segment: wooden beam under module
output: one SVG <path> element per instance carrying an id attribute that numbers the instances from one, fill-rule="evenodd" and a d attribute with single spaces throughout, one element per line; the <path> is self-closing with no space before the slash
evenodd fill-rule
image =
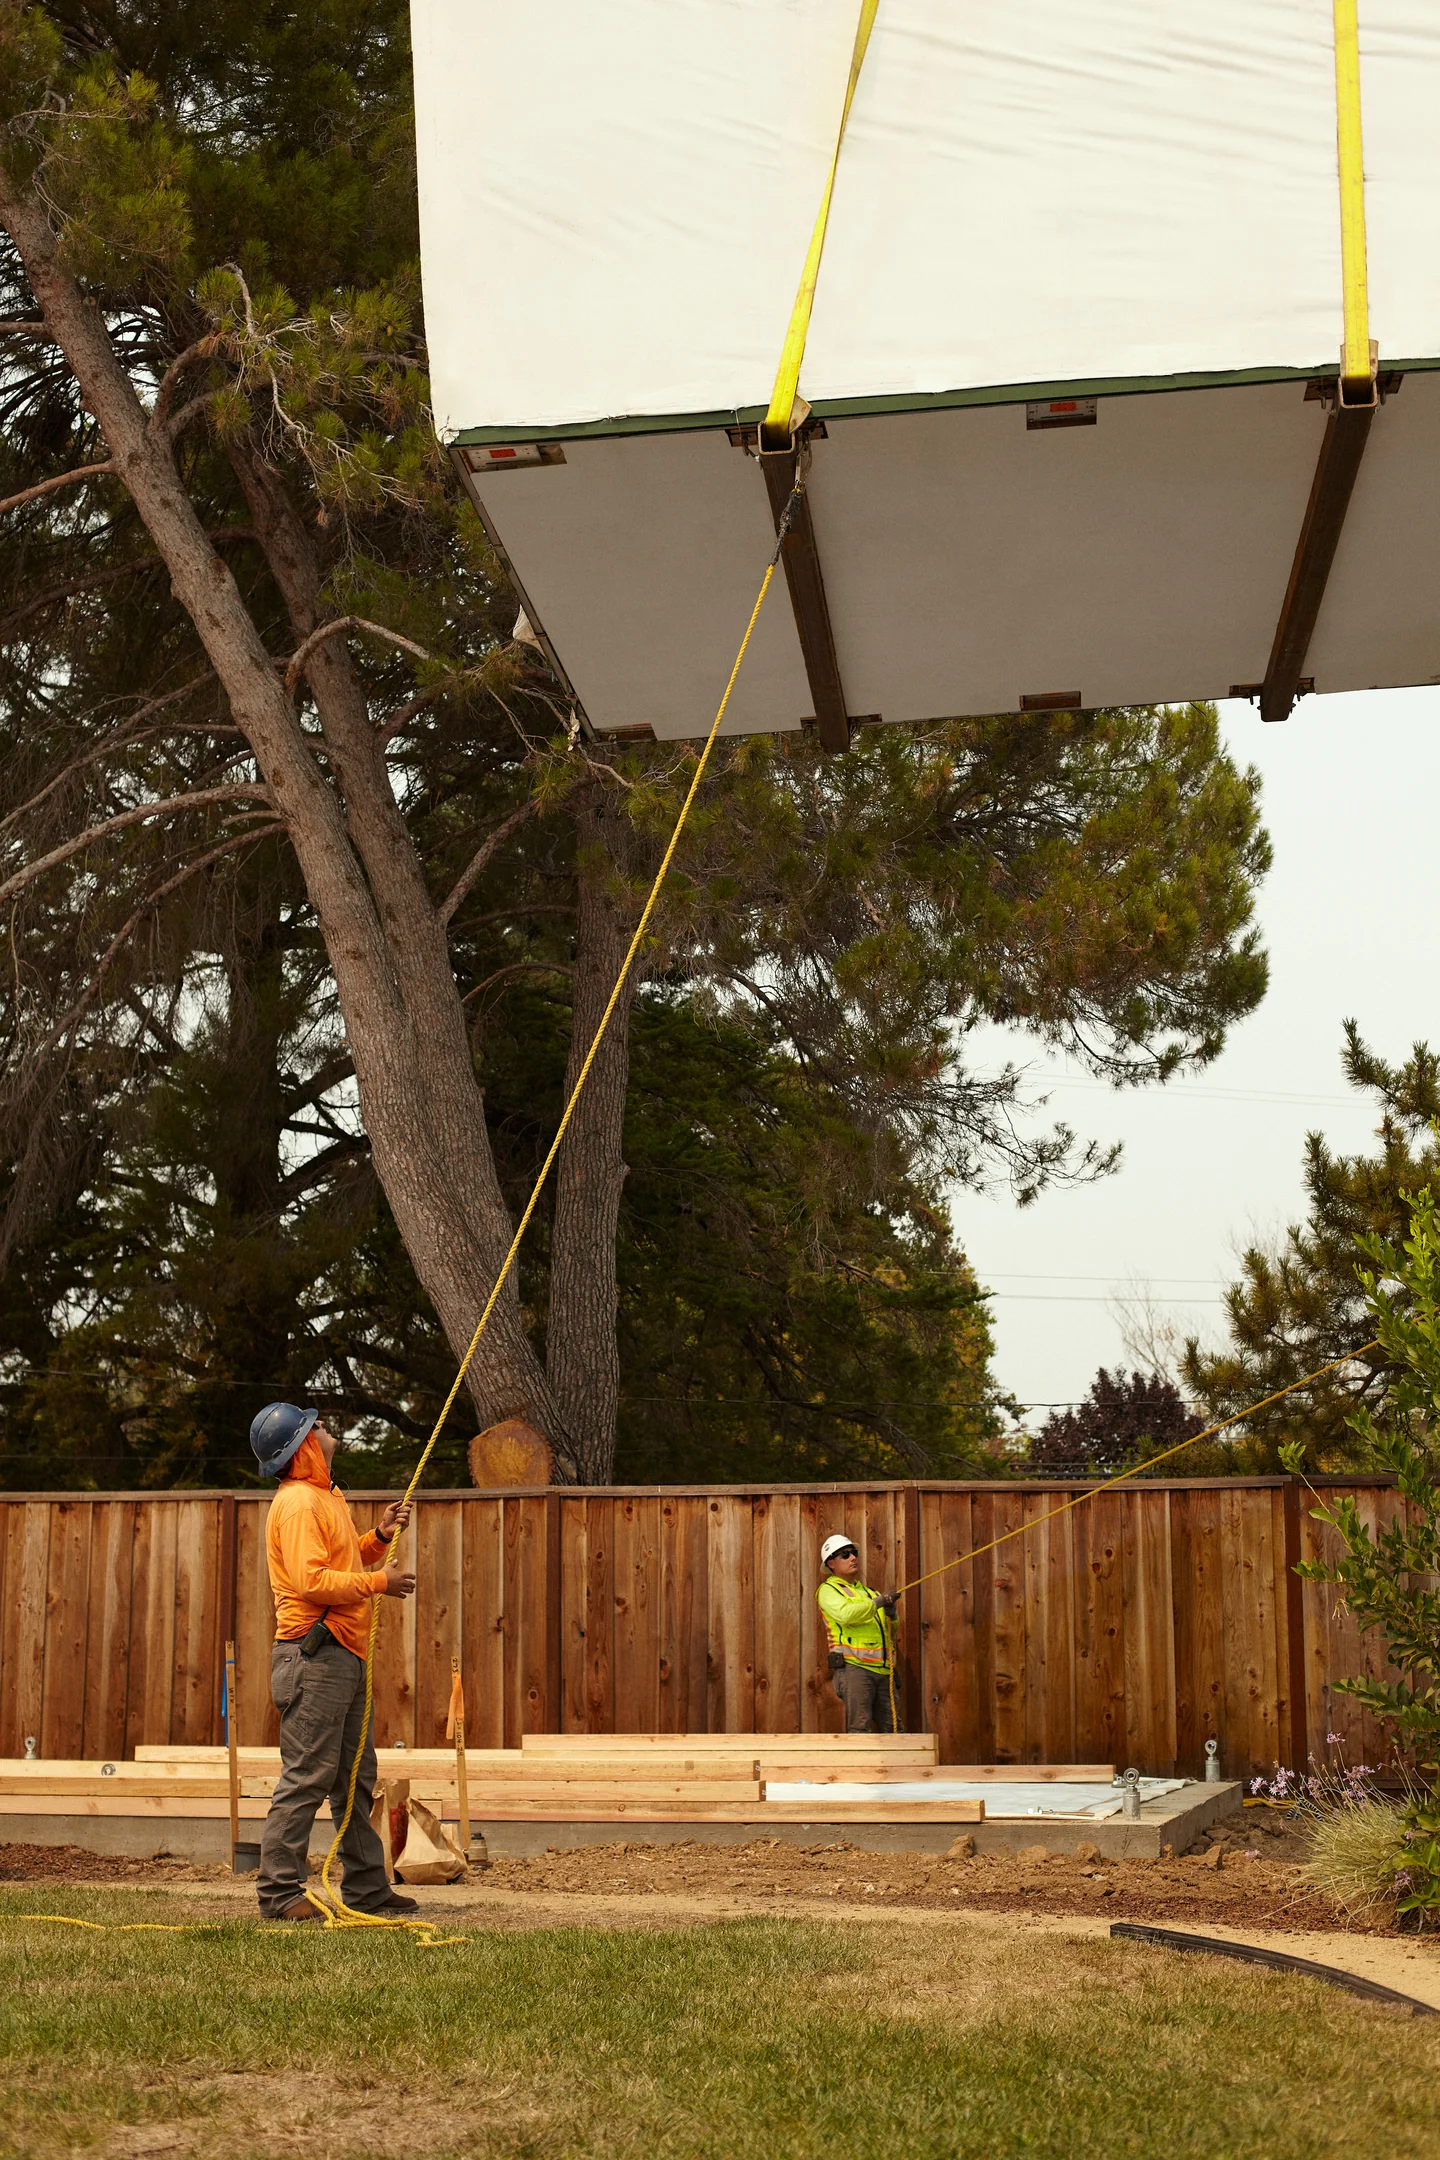
<path id="1" fill-rule="evenodd" d="M 839 754 L 850 746 L 850 720 L 839 669 L 807 490 L 798 497 L 781 557 L 814 710 L 815 727 L 824 749 Z M 798 457 L 794 449 L 760 453 L 758 459 L 764 478 L 777 534 L 795 485 Z"/>
<path id="2" fill-rule="evenodd" d="M 1299 694 L 1304 667 L 1377 404 L 1375 392 L 1366 404 L 1346 404 L 1339 386 L 1327 418 L 1312 486 L 1260 696 L 1260 715 L 1264 722 L 1286 721 Z"/>

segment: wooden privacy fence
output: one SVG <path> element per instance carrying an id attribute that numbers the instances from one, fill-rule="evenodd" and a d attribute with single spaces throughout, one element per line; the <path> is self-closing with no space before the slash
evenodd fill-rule
<path id="1" fill-rule="evenodd" d="M 470 1744 L 515 1745 L 524 1731 L 787 1731 L 840 1729 L 814 1595 L 822 1539 L 841 1530 L 859 1546 L 868 1579 L 882 1586 L 913 1577 L 1028 1521 L 1029 1533 L 943 1573 L 901 1603 L 905 1723 L 935 1730 L 943 1762 L 1115 1761 L 1153 1773 L 1198 1773 L 1212 1735 L 1228 1775 L 1247 1775 L 1324 1752 L 1327 1733 L 1342 1734 L 1350 1759 L 1375 1760 L 1381 1737 L 1333 1683 L 1383 1666 L 1375 1640 L 1362 1641 L 1329 1586 L 1301 1583 L 1292 1562 L 1327 1551 L 1334 1535 L 1309 1519 L 1310 1496 L 1292 1479 L 1137 1482 L 1041 1522 L 1077 1485 L 1011 1483 L 422 1493 L 412 1534 L 419 1594 L 383 1607 L 376 1677 L 378 1739 L 432 1746 L 442 1737 L 453 1653 L 462 1656 Z M 240 1738 L 273 1743 L 278 1726 L 267 1688 L 273 1615 L 263 1557 L 266 1493 L 0 1494 L 0 1756 L 18 1756 L 32 1734 L 45 1758 L 120 1759 L 141 1743 L 218 1741 L 223 1642 L 238 1641 Z M 1350 1491 L 1373 1528 L 1404 1504 L 1384 1480 L 1322 1480 L 1331 1492 Z M 362 1492 L 352 1502 L 362 1527 L 373 1523 L 387 1495 Z"/>

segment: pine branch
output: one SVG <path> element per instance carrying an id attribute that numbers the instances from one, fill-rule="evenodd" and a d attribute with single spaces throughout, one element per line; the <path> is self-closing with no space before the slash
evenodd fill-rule
<path id="1" fill-rule="evenodd" d="M 0 513 L 8 511 L 76 483 L 115 473 L 116 467 L 113 458 L 54 476 L 27 489 L 0 501 Z"/>
<path id="2" fill-rule="evenodd" d="M 440 923 L 447 924 L 506 840 L 540 807 L 539 798 L 533 797 L 496 827 L 477 851 L 437 911 Z"/>
<path id="3" fill-rule="evenodd" d="M 164 566 L 157 552 L 147 552 L 104 570 L 91 573 L 68 583 L 51 586 L 34 595 L 0 619 L 0 639 L 9 636 L 20 623 L 47 606 L 114 583 L 138 572 Z M 206 534 L 213 544 L 253 541 L 256 537 L 253 526 L 238 526 L 213 529 Z"/>
<path id="4" fill-rule="evenodd" d="M 63 1040 L 96 996 L 108 967 L 148 913 L 189 879 L 223 856 L 257 840 L 283 832 L 287 829 L 282 821 L 248 828 L 231 836 L 183 866 L 181 870 L 145 896 L 107 946 L 79 997 L 31 1055 L 32 1060 L 43 1055 Z"/>
<path id="5" fill-rule="evenodd" d="M 69 860 L 94 843 L 118 831 L 150 819 L 237 800 L 259 801 L 269 808 L 273 807 L 269 789 L 260 783 L 237 783 L 196 791 L 135 806 L 83 831 L 0 884 L 0 901 L 10 898 L 50 870 Z"/>
<path id="6" fill-rule="evenodd" d="M 404 730 L 419 713 L 434 704 L 444 692 L 437 686 L 418 693 L 399 708 L 384 725 L 381 732 L 383 741 L 388 742 Z"/>
<path id="7" fill-rule="evenodd" d="M 144 732 L 141 724 L 168 705 L 178 701 L 214 677 L 211 670 L 206 671 L 168 693 L 141 706 L 115 736 L 107 738 L 83 757 L 72 761 L 50 779 L 40 791 L 0 819 L 0 835 L 30 812 L 38 808 L 70 778 L 128 746 Z"/>
<path id="8" fill-rule="evenodd" d="M 332 637 L 353 630 L 363 631 L 405 650 L 425 662 L 433 657 L 421 646 L 402 635 L 364 618 L 346 616 L 323 624 L 310 634 L 292 656 L 285 671 L 285 686 L 292 694 L 313 652 Z"/>
<path id="9" fill-rule="evenodd" d="M 159 384 L 149 418 L 149 428 L 154 432 L 170 427 L 169 408 L 180 379 L 184 372 L 198 361 L 211 358 L 223 342 L 218 334 L 212 333 L 192 343 L 178 354 L 167 368 Z"/>

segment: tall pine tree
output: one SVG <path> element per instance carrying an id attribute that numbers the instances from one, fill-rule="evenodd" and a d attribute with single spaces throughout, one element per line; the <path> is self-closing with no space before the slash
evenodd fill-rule
<path id="1" fill-rule="evenodd" d="M 6 701 L 0 717 L 0 1045 L 12 1337 L 29 1360 L 112 1310 L 141 1315 L 140 1279 L 231 1288 L 171 1375 L 182 1395 L 245 1354 L 292 1381 L 308 1367 L 379 1420 L 416 1415 L 431 1373 L 462 1349 L 510 1236 L 515 1209 L 604 1000 L 693 763 L 690 745 L 610 748 L 570 738 L 542 662 L 510 637 L 515 603 L 436 446 L 425 401 L 405 11 L 392 0 L 337 0 L 326 8 L 67 4 L 0 12 L 0 226 L 6 432 L 0 462 Z M 816 1406 L 833 1377 L 868 1417 L 860 1446 L 918 1461 L 897 1404 L 932 1405 L 910 1377 L 860 1374 L 868 1327 L 928 1357 L 970 1292 L 934 1221 L 941 1182 L 1010 1174 L 1021 1193 L 1104 1164 L 1065 1132 L 1032 1137 L 1016 1122 L 1017 1075 L 967 1064 L 968 1032 L 995 1021 L 1068 1048 L 1117 1081 L 1154 1078 L 1213 1054 L 1265 985 L 1250 905 L 1267 857 L 1254 782 L 1221 753 L 1209 707 L 875 728 L 848 757 L 826 763 L 808 737 L 728 743 L 707 785 L 649 948 L 560 1159 L 553 1194 L 470 1378 L 471 1411 L 483 1420 L 522 1409 L 547 1429 L 564 1476 L 608 1476 L 621 1412 L 621 1340 L 677 1384 L 693 1322 L 642 1323 L 627 1282 L 700 1286 L 669 1263 L 695 1218 L 647 1203 L 626 1123 L 631 1043 L 679 1012 L 745 1042 L 752 1075 L 732 1128 L 653 1143 L 733 1180 L 722 1218 L 764 1295 L 744 1326 L 746 1357 L 706 1389 L 761 1388 L 743 1429 L 790 1430 L 787 1390 L 810 1397 L 804 1446 L 838 1425 Z M 414 1320 L 377 1323 L 343 1381 L 312 1287 L 371 1236 L 380 1273 L 398 1238 L 415 1281 Z M 107 1431 L 143 1435 L 155 1477 L 198 1475 L 219 1408 L 189 1423 L 139 1361 L 106 1397 Z M 181 1358 L 171 1319 L 154 1321 L 159 1356 Z"/>

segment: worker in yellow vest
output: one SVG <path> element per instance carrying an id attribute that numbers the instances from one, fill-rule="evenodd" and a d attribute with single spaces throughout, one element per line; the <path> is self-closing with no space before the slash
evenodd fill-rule
<path id="1" fill-rule="evenodd" d="M 899 1728 L 894 1701 L 894 1652 L 891 1622 L 896 1606 L 897 1594 L 876 1592 L 861 1581 L 859 1552 L 847 1537 L 837 1534 L 825 1539 L 820 1556 L 825 1573 L 816 1594 L 829 1639 L 829 1661 L 837 1694 L 845 1707 L 847 1732 L 893 1732 Z"/>

